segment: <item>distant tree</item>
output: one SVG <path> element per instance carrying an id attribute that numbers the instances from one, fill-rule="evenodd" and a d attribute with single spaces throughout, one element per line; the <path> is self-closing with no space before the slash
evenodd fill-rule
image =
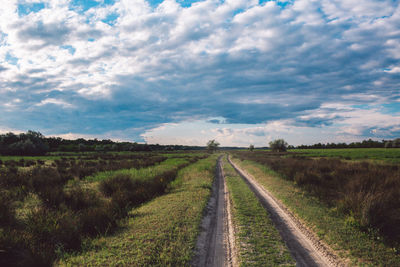
<path id="1" fill-rule="evenodd" d="M 252 144 L 250 144 L 249 149 L 251 151 L 255 150 L 254 149 L 254 145 Z"/>
<path id="2" fill-rule="evenodd" d="M 49 146 L 45 138 L 41 133 L 32 131 L 28 131 L 27 133 L 23 133 L 16 135 L 12 133 L 8 133 L 4 135 L 0 135 L 0 153 L 4 155 L 23 155 L 30 156 L 39 155 L 43 155 L 49 150 Z"/>
<path id="3" fill-rule="evenodd" d="M 400 148 L 400 138 L 397 138 L 393 140 L 393 142 L 392 147 L 395 148 Z"/>
<path id="4" fill-rule="evenodd" d="M 400 148 L 400 138 L 396 138 L 396 139 L 390 141 L 390 140 L 385 142 L 385 146 L 383 147 L 388 148 Z"/>
<path id="5" fill-rule="evenodd" d="M 210 152 L 215 152 L 218 148 L 219 144 L 220 145 L 217 141 L 213 140 L 209 140 L 211 141 L 208 141 L 207 146 L 207 150 Z"/>
<path id="6" fill-rule="evenodd" d="M 279 139 L 269 142 L 269 145 L 272 151 L 277 152 L 285 152 L 287 149 L 288 145 L 287 141 L 286 143 L 283 139 Z"/>
<path id="7" fill-rule="evenodd" d="M 386 141 L 384 147 L 387 148 L 392 148 L 392 141 Z"/>

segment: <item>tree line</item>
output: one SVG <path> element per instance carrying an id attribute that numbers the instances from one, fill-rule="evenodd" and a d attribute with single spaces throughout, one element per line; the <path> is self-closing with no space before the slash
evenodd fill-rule
<path id="1" fill-rule="evenodd" d="M 97 152 L 118 151 L 154 151 L 197 150 L 205 149 L 204 147 L 194 146 L 172 145 L 146 144 L 141 144 L 134 142 L 115 142 L 109 139 L 99 140 L 97 138 L 88 140 L 81 138 L 73 140 L 64 139 L 59 137 L 46 137 L 39 132 L 29 130 L 27 133 L 15 134 L 11 132 L 0 135 L 0 155 L 7 155 L 30 156 L 37 156 L 44 155 L 49 152 L 88 152 L 93 151 Z"/>
<path id="2" fill-rule="evenodd" d="M 390 140 L 373 141 L 372 139 L 364 140 L 361 142 L 353 142 L 348 144 L 346 143 L 326 143 L 328 144 L 319 143 L 311 145 L 300 145 L 295 148 L 302 149 L 321 149 L 327 148 L 325 149 L 336 148 L 400 148 L 400 138 L 396 138 L 398 139 Z"/>

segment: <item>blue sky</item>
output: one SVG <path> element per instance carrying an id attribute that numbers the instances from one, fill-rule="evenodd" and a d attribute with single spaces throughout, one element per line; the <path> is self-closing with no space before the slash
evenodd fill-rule
<path id="1" fill-rule="evenodd" d="M 2 4 L 0 13 L 0 132 L 36 130 L 48 136 L 99 138 L 166 144 L 204 145 L 209 139 L 216 139 L 223 145 L 247 146 L 251 144 L 264 147 L 272 139 L 283 138 L 294 145 L 322 142 L 350 142 L 371 138 L 377 140 L 400 137 L 400 9 L 398 0 L 293 0 L 289 1 L 225 0 L 186 1 L 182 0 L 73 0 L 9 0 Z"/>

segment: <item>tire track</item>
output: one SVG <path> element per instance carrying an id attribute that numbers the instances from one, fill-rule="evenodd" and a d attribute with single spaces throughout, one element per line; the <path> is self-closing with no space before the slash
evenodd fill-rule
<path id="1" fill-rule="evenodd" d="M 216 178 L 215 178 L 210 199 L 207 205 L 205 214 L 202 220 L 200 233 L 196 243 L 195 254 L 191 264 L 193 266 L 200 266 L 198 267 L 209 266 L 216 267 L 229 266 L 233 267 L 237 265 L 234 243 L 234 236 L 230 210 L 229 193 L 227 189 L 221 164 L 222 164 L 222 156 L 218 159 L 216 171 Z"/>
<path id="2" fill-rule="evenodd" d="M 329 247 L 321 242 L 314 233 L 301 223 L 281 202 L 276 199 L 248 173 L 244 171 L 234 163 L 233 163 L 228 156 L 228 161 L 244 180 L 259 199 L 262 204 L 270 214 L 271 218 L 279 231 L 283 239 L 286 243 L 293 257 L 296 261 L 296 266 L 345 266 Z"/>

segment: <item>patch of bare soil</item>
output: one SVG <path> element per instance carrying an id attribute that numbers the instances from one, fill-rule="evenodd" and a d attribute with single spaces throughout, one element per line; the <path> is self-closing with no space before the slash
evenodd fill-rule
<path id="1" fill-rule="evenodd" d="M 226 186 L 221 163 L 221 157 L 220 157 L 217 164 L 216 175 L 212 190 L 212 194 L 208 203 L 201 225 L 200 233 L 197 240 L 195 251 L 195 255 L 192 261 L 192 266 L 213 266 L 217 267 L 228 266 L 237 266 L 236 254 L 234 244 L 235 245 L 233 227 L 231 219 L 229 196 Z"/>

